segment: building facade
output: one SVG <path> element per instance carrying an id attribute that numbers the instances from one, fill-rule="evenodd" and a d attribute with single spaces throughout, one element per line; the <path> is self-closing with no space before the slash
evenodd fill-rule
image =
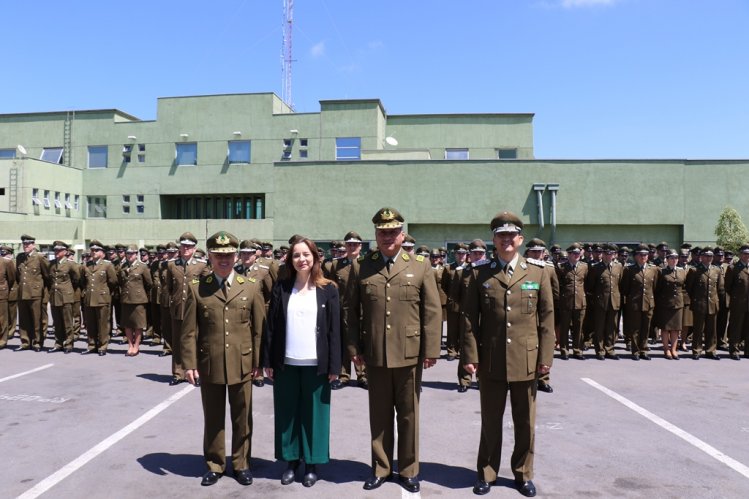
<path id="1" fill-rule="evenodd" d="M 701 244 L 714 241 L 713 231 L 720 211 L 729 204 L 743 214 L 749 212 L 747 169 L 749 160 L 537 160 L 533 152 L 533 114 L 388 115 L 378 99 L 321 101 L 319 113 L 295 113 L 272 93 L 159 98 L 156 121 L 145 121 L 115 109 L 0 115 L 0 241 L 17 245 L 21 233 L 33 234 L 42 246 L 60 238 L 82 249 L 88 240 L 153 245 L 171 240 L 189 229 L 203 242 L 216 230 L 229 230 L 242 239 L 254 237 L 281 245 L 295 232 L 323 241 L 340 238 L 350 230 L 357 230 L 365 238 L 374 239 L 370 216 L 384 205 L 396 206 L 407 219 L 407 229 L 421 245 L 440 246 L 476 238 L 490 238 L 488 222 L 500 208 L 520 213 L 527 225 L 526 234 L 564 245 L 576 240 L 628 243 L 667 241 L 673 245 L 686 241 Z"/>

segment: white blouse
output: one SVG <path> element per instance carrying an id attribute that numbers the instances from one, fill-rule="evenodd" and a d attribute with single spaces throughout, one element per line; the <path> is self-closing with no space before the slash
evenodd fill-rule
<path id="1" fill-rule="evenodd" d="M 317 322 L 317 297 L 316 288 L 300 294 L 296 289 L 293 289 L 288 303 L 286 323 L 287 327 L 285 351 L 285 364 L 300 366 L 317 366 L 316 334 Z"/>

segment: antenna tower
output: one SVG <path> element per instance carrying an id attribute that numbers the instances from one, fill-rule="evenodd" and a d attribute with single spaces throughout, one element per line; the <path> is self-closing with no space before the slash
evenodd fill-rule
<path id="1" fill-rule="evenodd" d="M 283 34 L 282 51 L 282 99 L 292 110 L 294 109 L 292 97 L 292 37 L 293 15 L 293 6 L 294 0 L 283 0 L 283 17 L 282 30 Z"/>

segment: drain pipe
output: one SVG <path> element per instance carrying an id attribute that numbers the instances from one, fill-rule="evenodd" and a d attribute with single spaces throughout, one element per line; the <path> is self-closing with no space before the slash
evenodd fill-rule
<path id="1" fill-rule="evenodd" d="M 536 193 L 539 225 L 540 229 L 543 229 L 545 226 L 544 220 L 543 201 L 543 193 L 547 187 L 546 184 L 534 183 L 533 185 L 533 189 Z"/>
<path id="2" fill-rule="evenodd" d="M 552 240 L 554 239 L 556 231 L 557 221 L 557 194 L 559 190 L 559 186 L 558 182 L 553 184 L 548 184 L 547 187 L 551 195 L 551 203 L 550 222 L 552 226 Z"/>

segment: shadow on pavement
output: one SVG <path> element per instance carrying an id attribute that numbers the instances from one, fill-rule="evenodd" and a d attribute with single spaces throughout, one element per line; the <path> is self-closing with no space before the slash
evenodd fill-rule
<path id="1" fill-rule="evenodd" d="M 421 462 L 419 476 L 424 482 L 433 483 L 451 489 L 457 489 L 472 488 L 476 479 L 476 470 L 461 467 L 446 465 L 441 463 Z"/>
<path id="2" fill-rule="evenodd" d="M 137 377 L 152 381 L 163 383 L 168 383 L 172 379 L 172 375 L 163 374 L 149 373 L 143 373 L 135 376 Z"/>
<path id="3" fill-rule="evenodd" d="M 186 477 L 201 477 L 206 471 L 205 459 L 200 455 L 195 455 L 160 453 L 151 453 L 137 459 L 143 468 L 154 474 L 161 475 L 171 474 Z"/>

